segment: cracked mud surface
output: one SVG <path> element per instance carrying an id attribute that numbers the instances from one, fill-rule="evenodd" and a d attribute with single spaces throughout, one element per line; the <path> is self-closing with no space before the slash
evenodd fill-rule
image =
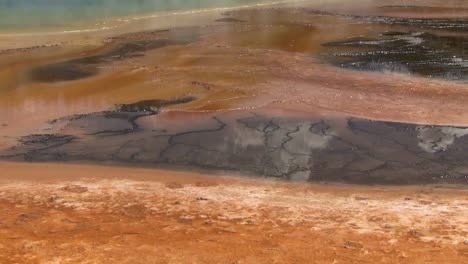
<path id="1" fill-rule="evenodd" d="M 468 5 L 462 0 L 439 1 L 459 4 L 462 8 L 429 6 L 437 0 L 413 1 L 415 5 L 425 2 L 425 6 L 403 6 L 407 1 L 377 1 L 374 7 L 360 6 L 357 0 L 329 9 L 279 7 L 244 9 L 217 15 L 195 15 L 175 28 L 150 28 L 149 24 L 168 25 L 167 18 L 137 22 L 137 27 L 102 36 L 51 38 L 45 46 L 35 41 L 31 48 L 15 47 L 25 39 L 0 40 L 0 48 L 13 42 L 13 48 L 0 54 L 0 263 L 347 263 L 466 263 L 468 254 L 467 178 L 468 118 L 466 75 L 466 40 Z M 322 60 L 322 54 L 331 54 L 328 63 Z M 199 171 L 206 175 L 193 174 L 181 171 Z M 401 186 L 409 184 L 430 184 L 426 186 Z M 337 183 L 355 183 L 361 186 L 341 185 Z"/>
<path id="2" fill-rule="evenodd" d="M 183 263 L 189 261 L 195 263 L 445 263 L 463 263 L 467 261 L 468 248 L 465 242 L 468 235 L 466 190 L 425 187 L 366 187 L 302 185 L 224 177 L 213 177 L 187 173 L 140 169 L 85 166 L 0 163 L 3 172 L 0 178 L 0 263 L 80 263 L 92 260 L 99 263 Z"/>
<path id="3" fill-rule="evenodd" d="M 406 184 L 437 183 L 468 184 L 468 168 L 465 163 L 468 144 L 468 127 L 429 126 L 375 121 L 353 118 L 274 116 L 268 114 L 269 109 L 259 109 L 255 112 L 239 111 L 214 114 L 207 113 L 167 112 L 159 113 L 148 108 L 148 102 L 140 102 L 132 105 L 117 106 L 115 110 L 62 118 L 51 122 L 55 133 L 31 135 L 21 138 L 18 145 L 0 153 L 4 160 L 63 162 L 89 162 L 122 164 L 155 167 L 192 168 L 282 179 L 295 181 L 360 183 L 367 184 Z M 158 104 L 182 103 L 191 100 L 182 98 Z"/>

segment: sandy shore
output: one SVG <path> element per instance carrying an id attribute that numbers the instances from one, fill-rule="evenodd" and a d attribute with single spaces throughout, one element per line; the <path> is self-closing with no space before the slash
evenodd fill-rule
<path id="1" fill-rule="evenodd" d="M 413 187 L 393 188 L 345 186 L 301 185 L 227 177 L 212 177 L 199 174 L 153 170 L 70 165 L 2 163 L 0 182 L 0 261 L 7 263 L 116 263 L 280 263 L 463 263 L 468 260 L 467 241 L 468 197 L 465 189 L 448 189 L 432 187 Z"/>

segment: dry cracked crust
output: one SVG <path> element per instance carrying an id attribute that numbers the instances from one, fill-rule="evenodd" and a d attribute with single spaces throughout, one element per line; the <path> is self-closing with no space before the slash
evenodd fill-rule
<path id="1" fill-rule="evenodd" d="M 210 113 L 182 116 L 172 119 L 170 112 L 158 113 L 161 106 L 190 102 L 194 98 L 179 98 L 170 101 L 153 100 L 118 106 L 108 111 L 62 118 L 50 123 L 60 128 L 55 133 L 32 135 L 21 138 L 18 145 L 1 153 L 2 158 L 9 160 L 63 162 L 78 161 L 158 167 L 162 166 L 203 169 L 209 172 L 219 171 L 297 181 L 326 182 L 341 182 L 367 184 L 435 184 L 440 183 L 467 184 L 468 172 L 465 162 L 465 155 L 468 144 L 468 129 L 463 127 L 427 126 L 389 122 L 372 121 L 354 118 L 309 118 L 275 117 L 260 109 L 256 112 L 238 111 L 214 114 Z"/>

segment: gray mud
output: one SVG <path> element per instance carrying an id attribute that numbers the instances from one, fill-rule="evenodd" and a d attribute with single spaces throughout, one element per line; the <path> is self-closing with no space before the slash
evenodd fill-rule
<path id="1" fill-rule="evenodd" d="M 352 118 L 311 118 L 273 117 L 266 114 L 241 111 L 213 114 L 200 113 L 170 117 L 171 113 L 161 113 L 145 108 L 115 107 L 116 110 L 62 118 L 51 122 L 65 122 L 66 126 L 56 135 L 31 135 L 20 139 L 18 145 L 0 154 L 3 160 L 46 162 L 76 162 L 105 163 L 153 167 L 196 169 L 201 169 L 215 172 L 224 171 L 231 173 L 296 181 L 357 183 L 362 184 L 468 184 L 468 168 L 466 156 L 468 149 L 468 128 L 457 127 L 429 126 L 388 122 L 381 122 Z M 184 100 L 174 100 L 173 103 L 184 103 Z"/>

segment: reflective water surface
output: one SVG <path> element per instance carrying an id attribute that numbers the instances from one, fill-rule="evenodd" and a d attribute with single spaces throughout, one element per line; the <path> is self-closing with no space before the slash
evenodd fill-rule
<path id="1" fill-rule="evenodd" d="M 60 28 L 65 28 L 78 25 L 85 26 L 89 26 L 97 23 L 102 26 L 106 26 L 106 19 L 124 16 L 140 15 L 155 12 L 198 9 L 203 8 L 233 6 L 263 1 L 247 0 L 179 0 L 175 1 L 133 0 L 94 0 L 92 1 L 84 0 L 3 0 L 0 3 L 0 32 L 27 31 Z"/>
<path id="2" fill-rule="evenodd" d="M 468 53 L 468 5 L 462 2 L 421 1 L 416 7 L 397 1 L 361 1 L 355 6 L 337 1 L 322 3 L 300 3 L 234 9 L 202 16 L 204 23 L 150 30 L 158 20 L 143 20 L 131 23 L 119 34 L 102 36 L 97 42 L 88 35 L 82 35 L 86 45 L 64 37 L 54 44 L 0 50 L 0 154 L 3 160 L 86 162 L 218 171 L 298 181 L 325 181 L 356 183 L 412 184 L 421 183 L 467 183 L 466 151 L 468 147 Z"/>

